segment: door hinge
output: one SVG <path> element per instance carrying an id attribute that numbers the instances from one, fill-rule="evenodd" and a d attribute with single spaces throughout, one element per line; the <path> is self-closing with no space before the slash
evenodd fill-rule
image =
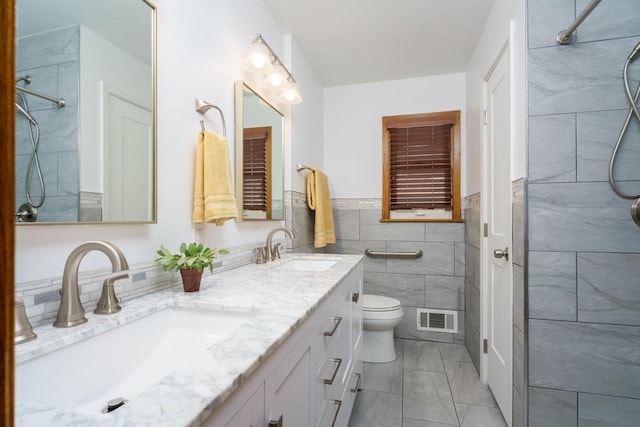
<path id="1" fill-rule="evenodd" d="M 487 125 L 488 123 L 488 115 L 487 110 L 483 110 L 483 125 Z"/>
<path id="2" fill-rule="evenodd" d="M 488 352 L 488 340 L 486 339 L 484 339 L 483 344 L 483 350 L 484 354 L 487 354 Z"/>
<path id="3" fill-rule="evenodd" d="M 488 237 L 488 223 L 484 223 L 483 226 L 483 233 L 484 237 Z"/>

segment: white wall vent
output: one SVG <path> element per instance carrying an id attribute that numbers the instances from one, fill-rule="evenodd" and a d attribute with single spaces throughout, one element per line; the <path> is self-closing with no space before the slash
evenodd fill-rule
<path id="1" fill-rule="evenodd" d="M 458 333 L 458 311 L 429 309 L 423 309 L 417 308 L 417 329 L 421 330 L 441 332 L 452 333 Z"/>

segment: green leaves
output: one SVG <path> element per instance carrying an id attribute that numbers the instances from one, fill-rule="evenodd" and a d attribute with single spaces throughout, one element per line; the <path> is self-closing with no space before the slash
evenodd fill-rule
<path id="1" fill-rule="evenodd" d="M 193 242 L 189 244 L 183 243 L 180 246 L 180 254 L 172 254 L 168 249 L 163 246 L 157 251 L 158 258 L 154 261 L 161 263 L 163 271 L 179 270 L 186 269 L 196 270 L 200 272 L 205 268 L 209 268 L 212 273 L 213 267 L 213 262 L 218 254 L 228 254 L 230 251 L 223 249 L 212 249 Z"/>

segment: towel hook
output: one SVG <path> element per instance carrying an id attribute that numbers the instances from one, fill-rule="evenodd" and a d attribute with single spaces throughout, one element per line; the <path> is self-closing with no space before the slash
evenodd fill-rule
<path id="1" fill-rule="evenodd" d="M 298 163 L 296 166 L 297 171 L 300 172 L 300 171 L 305 169 L 312 170 L 312 168 L 303 164 Z"/>
<path id="2" fill-rule="evenodd" d="M 220 114 L 221 120 L 222 122 L 223 134 L 226 138 L 226 125 L 223 112 L 219 107 L 210 103 L 198 98 L 195 98 L 195 111 L 203 115 L 211 108 L 217 109 Z M 205 129 L 204 124 L 204 120 L 200 120 L 201 127 L 204 132 Z"/>

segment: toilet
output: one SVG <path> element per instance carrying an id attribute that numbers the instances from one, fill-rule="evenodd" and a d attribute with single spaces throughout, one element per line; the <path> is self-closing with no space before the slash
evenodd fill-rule
<path id="1" fill-rule="evenodd" d="M 363 322 L 363 347 L 361 353 L 361 357 L 364 362 L 374 362 L 379 363 L 390 362 L 396 359 L 396 355 L 394 343 L 394 327 L 398 325 L 403 317 L 404 313 L 400 302 L 396 299 L 379 295 L 363 294 L 363 306 L 362 310 Z"/>

